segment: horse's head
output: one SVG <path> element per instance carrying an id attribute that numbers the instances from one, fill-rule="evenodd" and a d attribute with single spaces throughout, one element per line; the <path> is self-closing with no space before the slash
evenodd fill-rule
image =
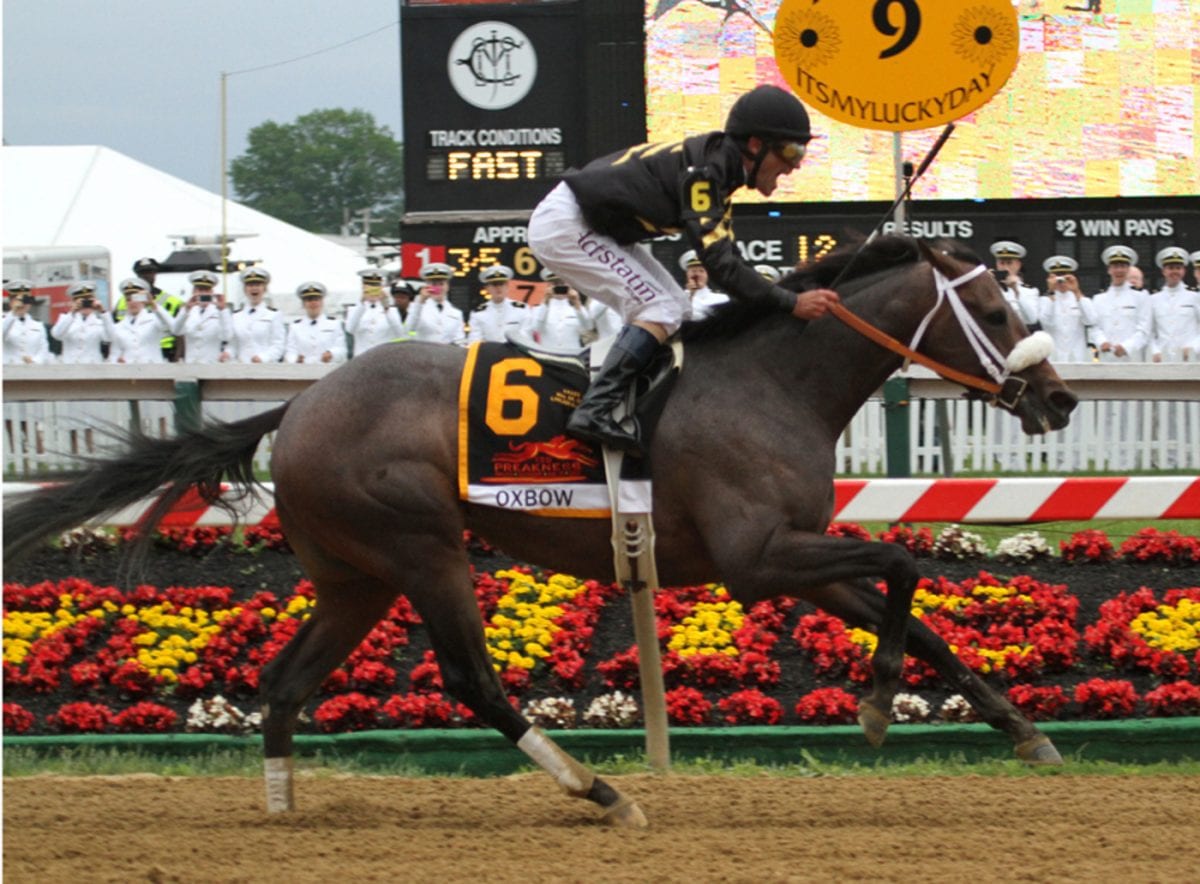
<path id="1" fill-rule="evenodd" d="M 930 268 L 936 294 L 933 308 L 926 314 L 914 339 L 914 348 L 952 369 L 996 383 L 1002 389 L 991 397 L 995 403 L 1020 418 L 1025 433 L 1036 434 L 1064 428 L 1078 402 L 1048 360 L 1054 346 L 1048 335 L 1040 332 L 1032 335 L 1007 303 L 995 278 L 963 248 L 953 243 L 942 243 L 935 249 L 919 241 L 921 255 Z"/>

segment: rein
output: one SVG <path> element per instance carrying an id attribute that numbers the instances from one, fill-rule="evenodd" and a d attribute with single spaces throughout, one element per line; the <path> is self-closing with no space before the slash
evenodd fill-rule
<path id="1" fill-rule="evenodd" d="M 969 314 L 957 295 L 957 288 L 987 270 L 982 264 L 953 280 L 948 280 L 936 267 L 932 268 L 938 291 L 938 299 L 922 321 L 910 345 L 906 345 L 852 312 L 838 302 L 830 306 L 830 312 L 850 328 L 890 351 L 904 357 L 906 366 L 909 362 L 916 362 L 929 368 L 943 378 L 977 391 L 1004 407 L 1013 408 L 1027 387 L 1025 380 L 1011 376 L 1012 369 Z M 915 349 L 934 315 L 945 300 L 949 302 L 959 323 L 980 360 L 982 367 L 995 379 L 991 381 L 955 369 L 919 352 Z"/>

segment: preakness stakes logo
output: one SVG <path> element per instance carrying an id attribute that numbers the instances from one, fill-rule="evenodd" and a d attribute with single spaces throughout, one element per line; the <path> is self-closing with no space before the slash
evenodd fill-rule
<path id="1" fill-rule="evenodd" d="M 535 81 L 537 73 L 537 56 L 532 44 L 523 32 L 509 24 L 497 21 L 487 21 L 474 24 L 464 30 L 452 44 L 447 60 L 449 79 L 458 94 L 471 105 L 484 110 L 501 110 L 512 106 L 526 96 Z"/>

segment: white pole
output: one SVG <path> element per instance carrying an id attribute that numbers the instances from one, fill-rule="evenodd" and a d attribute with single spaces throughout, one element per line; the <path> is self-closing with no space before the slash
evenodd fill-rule
<path id="1" fill-rule="evenodd" d="M 893 132 L 893 153 L 895 182 L 894 197 L 897 200 L 894 213 L 895 233 L 900 234 L 906 234 L 905 201 L 899 198 L 905 189 L 904 165 L 902 143 L 902 136 L 900 132 Z"/>
<path id="2" fill-rule="evenodd" d="M 227 203 L 228 195 L 227 152 L 227 72 L 220 72 L 220 108 L 221 112 L 220 129 L 221 228 L 221 255 L 222 289 L 229 303 L 228 268 Z"/>

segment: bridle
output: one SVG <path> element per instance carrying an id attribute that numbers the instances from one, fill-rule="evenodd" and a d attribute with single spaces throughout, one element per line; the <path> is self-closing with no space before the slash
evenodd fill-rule
<path id="1" fill-rule="evenodd" d="M 938 297 L 919 325 L 910 344 L 906 345 L 850 311 L 838 302 L 830 306 L 831 313 L 849 327 L 887 349 L 903 357 L 907 368 L 908 362 L 916 362 L 929 368 L 942 377 L 977 391 L 976 395 L 1009 410 L 1014 409 L 1027 388 L 1029 383 L 1013 374 L 1041 361 L 1048 354 L 1040 355 L 1041 344 L 1023 347 L 1024 342 L 1037 340 L 1036 336 L 1025 337 L 1006 358 L 988 338 L 959 296 L 957 289 L 986 272 L 987 268 L 982 263 L 953 279 L 948 279 L 935 265 L 932 269 Z M 918 347 L 934 316 L 944 303 L 949 305 L 959 325 L 991 381 L 957 370 L 917 351 Z"/>

